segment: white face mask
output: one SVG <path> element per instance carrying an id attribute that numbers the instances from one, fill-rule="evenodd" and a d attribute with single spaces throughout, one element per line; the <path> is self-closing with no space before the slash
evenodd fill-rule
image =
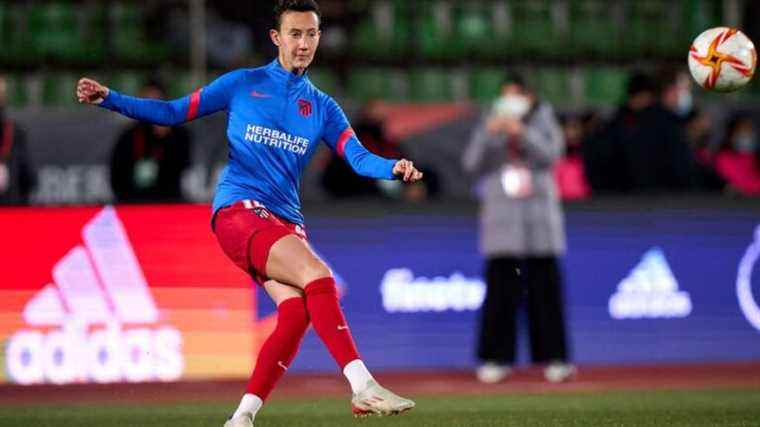
<path id="1" fill-rule="evenodd" d="M 692 110 L 693 104 L 693 99 L 692 95 L 690 91 L 683 91 L 678 98 L 678 103 L 676 109 L 676 113 L 682 116 L 686 116 Z"/>
<path id="2" fill-rule="evenodd" d="M 503 116 L 521 120 L 528 112 L 531 106 L 529 99 L 525 96 L 514 94 L 508 94 L 500 97 L 494 102 L 493 113 L 498 116 Z"/>

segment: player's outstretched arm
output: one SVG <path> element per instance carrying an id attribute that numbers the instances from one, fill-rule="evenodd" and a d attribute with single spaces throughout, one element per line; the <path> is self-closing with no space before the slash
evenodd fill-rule
<path id="1" fill-rule="evenodd" d="M 227 108 L 230 98 L 243 74 L 242 69 L 225 74 L 207 86 L 179 99 L 168 101 L 127 96 L 109 88 L 92 79 L 82 77 L 77 84 L 76 95 L 79 102 L 93 104 L 122 114 L 128 117 L 145 122 L 167 126 L 174 126 Z"/>
<path id="2" fill-rule="evenodd" d="M 413 162 L 406 159 L 397 160 L 380 157 L 368 151 L 358 140 L 343 111 L 334 99 L 327 97 L 327 122 L 324 137 L 325 142 L 341 157 L 343 157 L 357 174 L 370 178 L 391 180 L 395 178 L 401 179 L 405 182 L 415 182 L 422 179 L 423 174 L 415 168 Z"/>

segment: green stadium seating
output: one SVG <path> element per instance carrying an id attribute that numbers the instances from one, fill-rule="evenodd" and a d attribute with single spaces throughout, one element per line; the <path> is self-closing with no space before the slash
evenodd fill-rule
<path id="1" fill-rule="evenodd" d="M 56 58 L 67 58 L 75 55 L 77 50 L 81 44 L 81 40 L 72 4 L 65 2 L 51 2 L 49 3 L 36 3 L 31 5 L 28 17 L 28 24 L 33 42 L 45 55 Z"/>
<path id="2" fill-rule="evenodd" d="M 111 17 L 111 22 L 116 24 L 112 29 L 113 40 L 112 44 L 116 58 L 129 62 L 149 64 L 155 64 L 166 60 L 169 55 L 169 50 L 162 42 L 148 40 L 145 29 L 142 11 L 140 5 L 132 2 L 121 2 L 116 4 L 110 9 Z"/>
<path id="3" fill-rule="evenodd" d="M 683 10 L 681 2 L 665 2 L 658 0 L 639 0 L 632 2 L 626 3 L 627 7 L 625 11 L 625 35 L 622 45 L 624 55 L 649 56 L 660 57 L 664 55 L 680 55 L 684 56 L 688 45 L 684 45 L 683 38 Z"/>
<path id="4" fill-rule="evenodd" d="M 722 25 L 722 1 L 718 0 L 681 0 L 685 4 L 684 11 L 684 17 L 686 36 L 690 42 L 706 29 L 713 27 Z"/>
<path id="5" fill-rule="evenodd" d="M 490 14 L 491 10 L 490 5 L 482 1 L 470 1 L 457 4 L 454 8 L 453 13 L 454 26 L 453 31 L 454 36 L 449 44 L 449 48 L 455 50 L 455 55 L 465 57 L 477 56 L 482 57 L 493 56 L 499 49 L 499 44 L 493 43 L 496 32 L 493 27 L 493 20 Z"/>
<path id="6" fill-rule="evenodd" d="M 585 89 L 585 100 L 587 104 L 600 106 L 603 105 L 616 105 L 623 101 L 628 78 L 628 74 L 625 70 L 616 68 L 594 68 L 588 70 L 584 73 Z"/>
<path id="7" fill-rule="evenodd" d="M 107 83 L 103 82 L 118 91 L 130 95 L 136 95 L 138 92 L 145 79 L 144 73 L 133 71 L 126 71 L 114 74 L 109 77 Z"/>
<path id="8" fill-rule="evenodd" d="M 567 47 L 568 53 L 578 55 L 589 55 L 604 58 L 610 58 L 618 56 L 616 49 L 621 39 L 621 29 L 616 19 L 616 8 L 622 7 L 622 3 L 612 3 L 602 0 L 572 0 L 569 4 L 569 18 L 570 42 Z"/>
<path id="9" fill-rule="evenodd" d="M 75 98 L 74 91 L 75 86 L 78 79 L 74 74 L 66 73 L 44 74 L 42 81 L 42 105 L 48 107 L 63 107 L 72 106 L 77 103 Z"/>
<path id="10" fill-rule="evenodd" d="M 556 106 L 564 106 L 570 104 L 573 100 L 571 96 L 570 81 L 568 69 L 550 68 L 542 68 L 525 74 L 531 77 L 531 82 L 538 96 Z"/>
<path id="11" fill-rule="evenodd" d="M 194 83 L 192 73 L 185 71 L 169 70 L 161 75 L 166 86 L 168 98 L 172 99 L 185 96 L 191 93 L 197 89 L 199 85 L 197 85 L 195 81 Z M 206 82 L 200 84 L 201 87 Z"/>
<path id="12" fill-rule="evenodd" d="M 308 75 L 313 84 L 326 93 L 333 95 L 338 93 L 340 89 L 338 78 L 330 69 L 324 68 L 318 69 L 310 69 Z"/>
<path id="13" fill-rule="evenodd" d="M 454 99 L 452 74 L 451 70 L 434 68 L 414 69 L 410 74 L 410 96 L 412 101 L 417 102 L 434 102 L 453 101 Z"/>
<path id="14" fill-rule="evenodd" d="M 479 103 L 487 103 L 492 101 L 498 96 L 504 76 L 504 70 L 497 68 L 488 68 L 486 69 L 479 69 L 472 72 L 470 79 L 470 95 L 471 99 Z"/>
<path id="15" fill-rule="evenodd" d="M 512 21 L 512 31 L 510 41 L 510 50 L 524 55 L 541 56 L 563 56 L 564 41 L 553 21 L 551 11 L 553 2 L 549 0 L 522 0 L 507 2 L 511 9 Z"/>
<path id="16" fill-rule="evenodd" d="M 429 0 L 418 3 L 417 12 L 419 16 L 419 29 L 416 33 L 419 39 L 417 41 L 420 51 L 424 57 L 438 59 L 461 55 L 461 47 L 452 47 L 453 32 L 452 11 L 451 4 L 447 2 L 439 0 Z"/>
<path id="17" fill-rule="evenodd" d="M 362 103 L 372 99 L 378 99 L 390 101 L 401 101 L 407 99 L 406 88 L 408 84 L 405 73 L 397 70 L 380 68 L 368 68 L 362 67 L 351 70 L 348 83 L 348 94 L 351 99 Z"/>
<path id="18" fill-rule="evenodd" d="M 383 59 L 397 57 L 408 52 L 410 43 L 410 35 L 412 27 L 409 18 L 411 16 L 409 3 L 402 0 L 382 0 L 373 2 L 361 1 L 352 2 L 353 7 L 366 11 L 361 14 L 367 17 L 357 23 L 353 37 L 353 52 L 367 57 Z"/>
<path id="19" fill-rule="evenodd" d="M 26 107 L 29 103 L 29 99 L 25 80 L 22 75 L 15 74 L 8 76 L 7 81 L 8 86 L 7 89 L 7 100 L 9 105 L 14 108 L 21 108 Z"/>

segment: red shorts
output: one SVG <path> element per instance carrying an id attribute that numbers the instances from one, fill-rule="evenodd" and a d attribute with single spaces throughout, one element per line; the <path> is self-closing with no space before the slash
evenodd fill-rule
<path id="1" fill-rule="evenodd" d="M 221 248 L 230 259 L 239 267 L 250 274 L 259 284 L 263 284 L 268 278 L 266 271 L 266 264 L 271 247 L 281 238 L 292 234 L 306 241 L 306 234 L 303 227 L 289 222 L 273 214 L 261 204 L 252 200 L 243 200 L 218 210 L 214 219 L 214 231 Z"/>

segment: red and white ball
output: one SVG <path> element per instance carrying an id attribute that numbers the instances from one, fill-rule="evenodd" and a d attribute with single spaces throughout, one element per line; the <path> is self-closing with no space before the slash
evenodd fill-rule
<path id="1" fill-rule="evenodd" d="M 691 74 L 696 82 L 705 89 L 721 92 L 728 92 L 737 90 L 746 85 L 753 77 L 757 61 L 757 54 L 753 42 L 743 33 L 735 28 L 723 27 L 717 27 L 708 30 L 699 35 L 694 41 L 690 49 L 688 61 Z"/>

